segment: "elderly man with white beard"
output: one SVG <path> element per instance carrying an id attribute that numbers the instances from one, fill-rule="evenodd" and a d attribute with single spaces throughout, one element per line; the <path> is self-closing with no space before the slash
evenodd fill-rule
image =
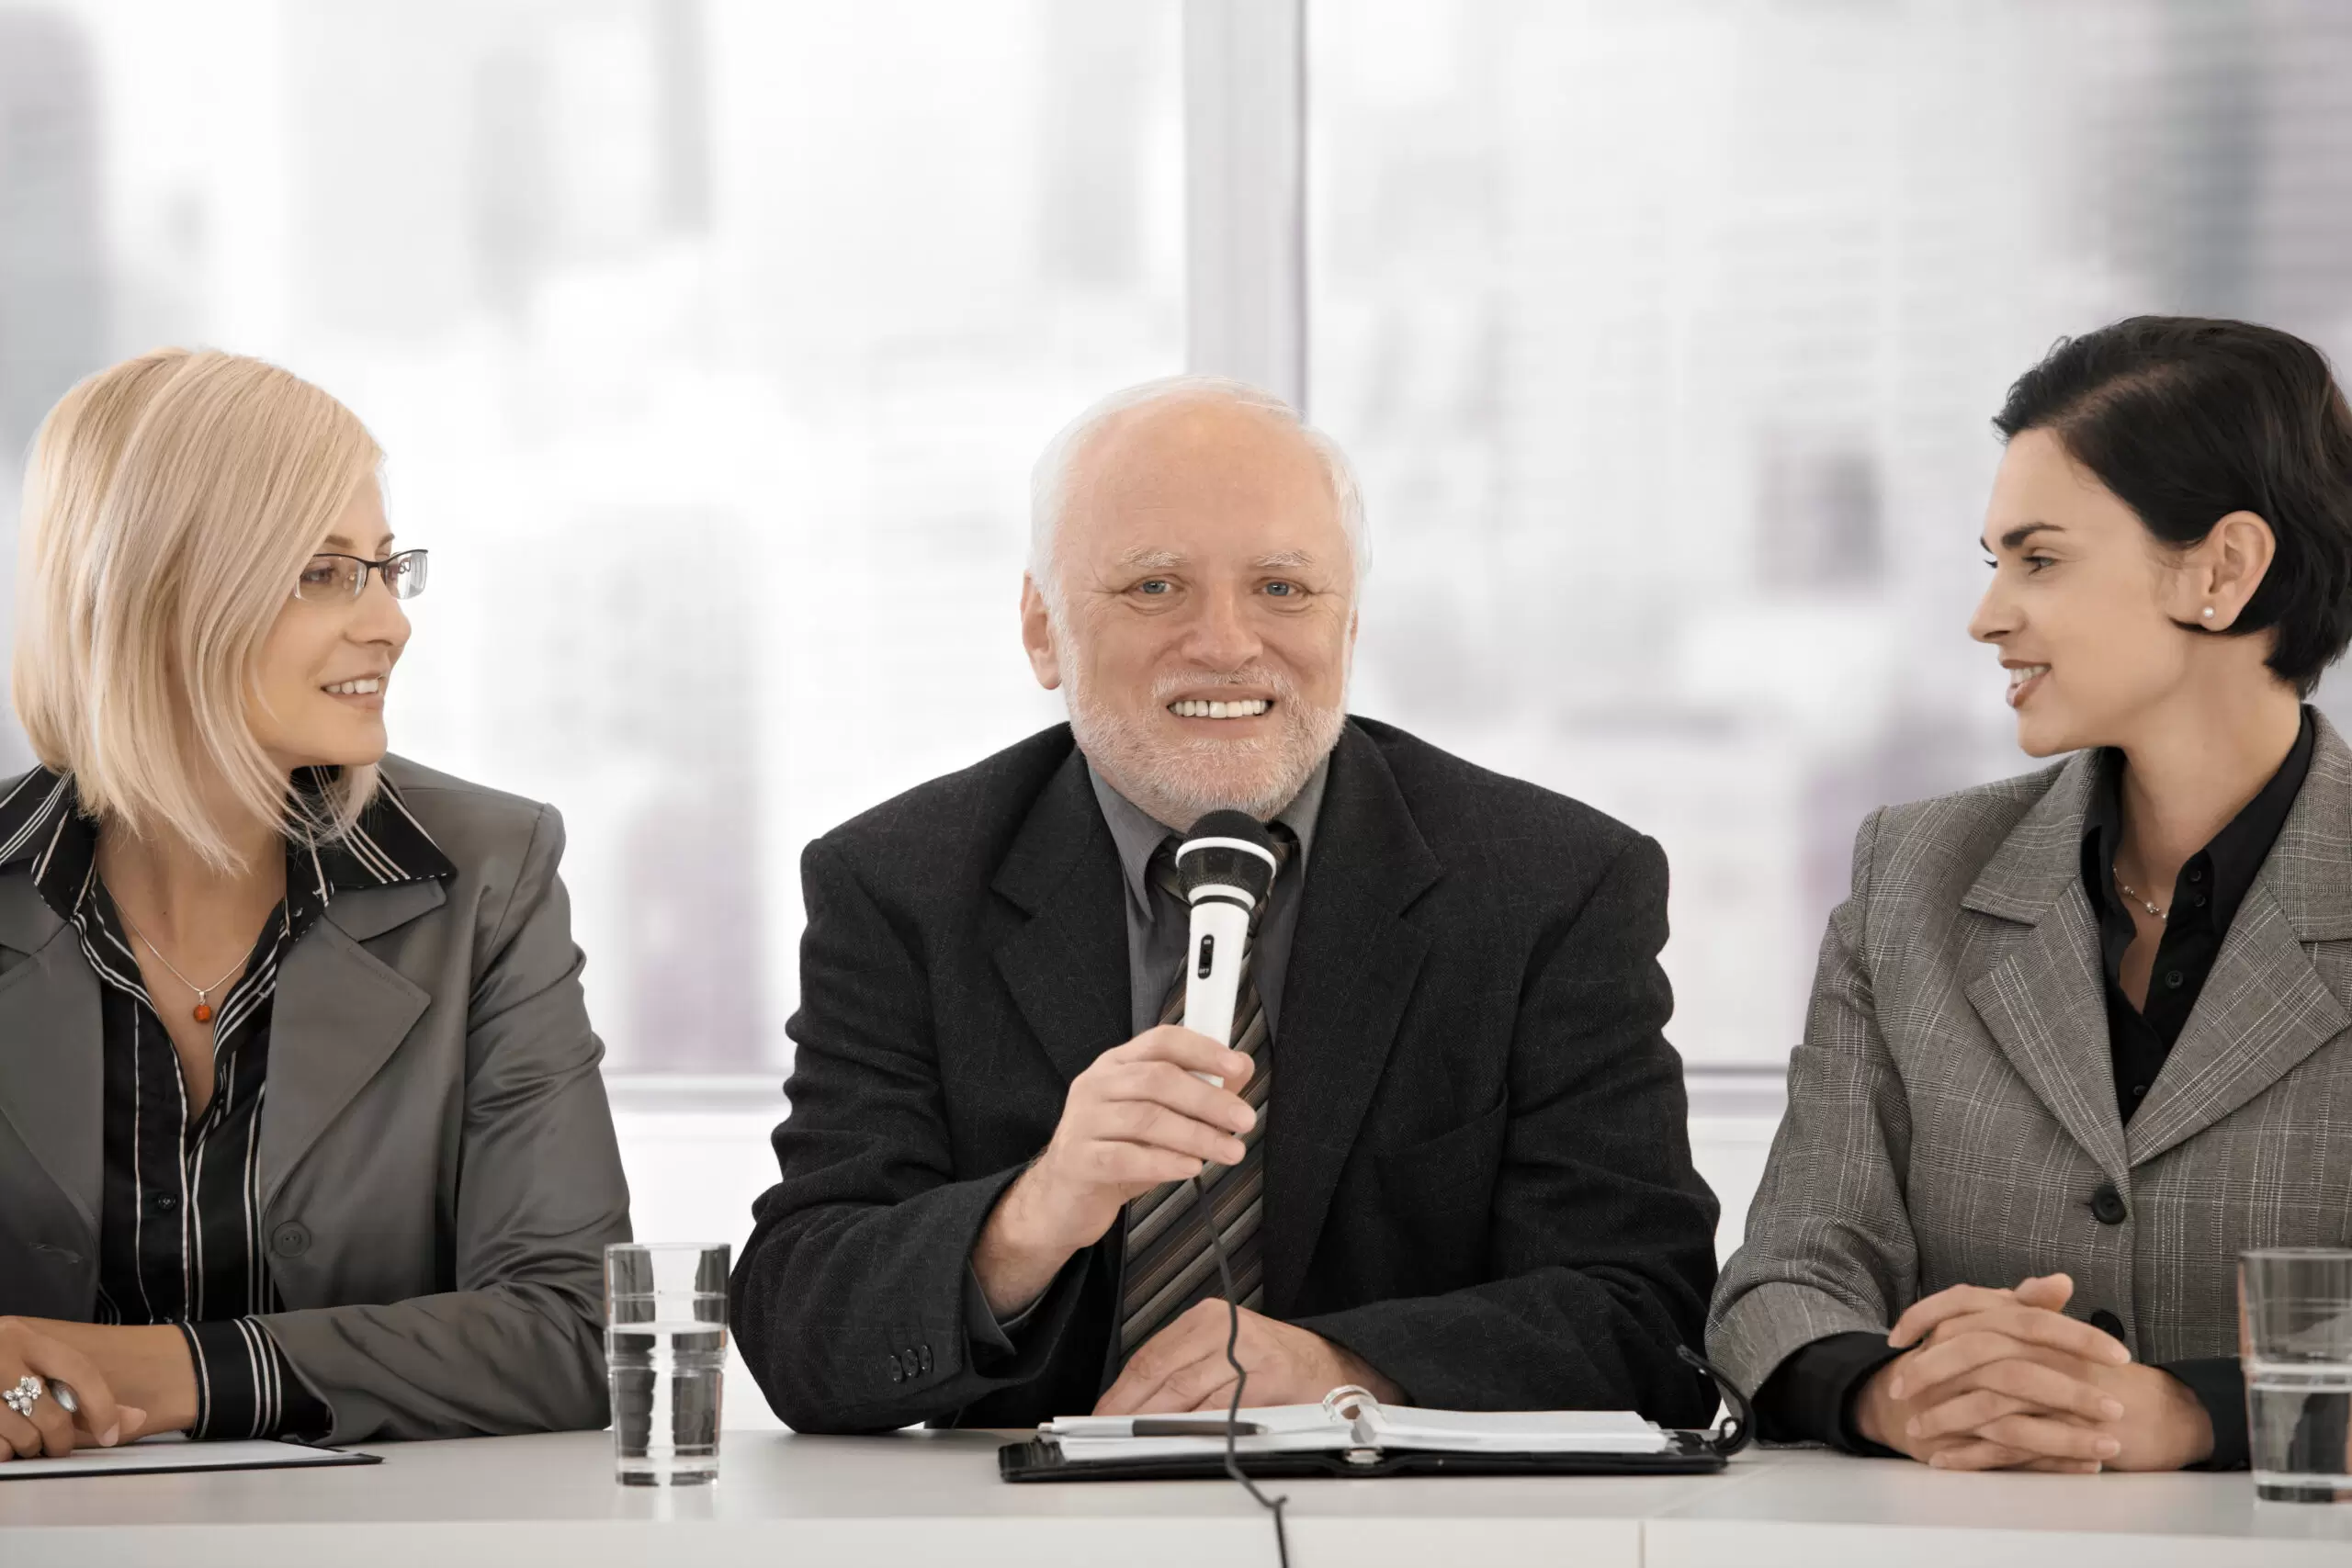
<path id="1" fill-rule="evenodd" d="M 1087 411 L 1038 461 L 1022 637 L 1039 682 L 1064 693 L 1070 721 L 883 805 L 810 844 L 803 866 L 808 917 L 788 1116 L 774 1136 L 781 1179 L 762 1198 L 732 1291 L 741 1349 L 777 1413 L 799 1431 L 874 1431 L 915 1424 L 1023 1427 L 1060 1415 L 1221 1410 L 1233 1393 L 1216 1242 L 1231 1266 L 1250 1404 L 1308 1403 L 1351 1382 L 1389 1400 L 1463 1409 L 1631 1408 L 1670 1425 L 1703 1422 L 1715 1393 L 1676 1353 L 1698 1339 L 1713 1277 L 1714 1201 L 1690 1162 L 1679 1060 L 1666 1040 L 1666 862 L 1656 842 L 1575 801 L 1485 771 L 1344 708 L 1365 553 L 1361 503 L 1345 455 L 1281 400 L 1241 384 L 1194 376 L 1130 388 Z M 1218 809 L 1264 821 L 1283 862 L 1259 915 L 1229 1046 L 1182 1028 L 1188 919 L 1170 865 L 1183 831 Z"/>

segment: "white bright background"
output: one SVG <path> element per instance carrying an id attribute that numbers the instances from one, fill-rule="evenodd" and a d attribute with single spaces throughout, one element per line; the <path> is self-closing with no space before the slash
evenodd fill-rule
<path id="1" fill-rule="evenodd" d="M 399 749 L 439 767 L 556 803 L 644 1235 L 741 1240 L 788 1062 L 801 844 L 851 813 L 1052 721 L 1014 637 L 1028 461 L 1050 432 L 1100 391 L 1184 367 L 1182 0 L 0 0 L 0 527 L 36 421 L 74 378 L 157 343 L 211 344 L 279 359 L 350 402 L 386 445 L 394 526 L 436 559 L 390 708 Z M 1961 630 L 1981 578 L 1973 536 L 1996 450 L 1986 423 L 2007 382 L 2059 334 L 2143 309 L 2250 315 L 2352 349 L 2352 10 L 2324 0 L 1309 0 L 1306 58 L 1309 406 L 1358 457 L 1376 541 L 1355 704 L 1478 760 L 1592 800 L 1661 838 L 1673 863 L 1675 1042 L 1694 1066 L 1694 1136 L 1735 1243 L 1855 823 L 1868 807 L 2018 771 L 1993 663 Z"/>

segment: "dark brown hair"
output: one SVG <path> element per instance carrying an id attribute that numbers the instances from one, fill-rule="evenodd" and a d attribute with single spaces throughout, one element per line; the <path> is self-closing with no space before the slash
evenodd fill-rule
<path id="1" fill-rule="evenodd" d="M 2027 430 L 2049 429 L 2075 458 L 2134 511 L 2155 537 L 2178 548 L 2196 545 L 2226 514 L 2242 509 L 2263 517 L 2276 537 L 2276 558 L 2243 612 L 2222 636 L 2276 630 L 2268 668 L 2307 695 L 2352 639 L 2352 413 L 2321 351 L 2296 336 L 2267 326 L 2229 320 L 2140 316 L 2061 341 L 2013 384 L 1994 423 L 2006 441 Z"/>

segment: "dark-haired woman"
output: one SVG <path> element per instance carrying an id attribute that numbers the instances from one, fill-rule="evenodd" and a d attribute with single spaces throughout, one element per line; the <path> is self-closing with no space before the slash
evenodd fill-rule
<path id="1" fill-rule="evenodd" d="M 2139 317 L 2062 344 L 2015 385 L 1996 425 L 2007 442 L 1982 538 L 1994 575 L 1969 630 L 1997 654 L 2026 752 L 2073 757 L 2037 774 L 1873 814 L 1858 835 L 1851 897 L 1831 918 L 1782 1125 L 1740 1250 L 1724 1272 L 1710 1323 L 1712 1354 L 1757 1394 L 1763 1434 L 1965 1468 L 2160 1469 L 2245 1462 L 2233 1276 L 2243 1248 L 2352 1244 L 2352 750 L 2303 700 L 2352 637 L 2352 416 L 2318 351 L 2289 334 L 2241 322 Z"/>

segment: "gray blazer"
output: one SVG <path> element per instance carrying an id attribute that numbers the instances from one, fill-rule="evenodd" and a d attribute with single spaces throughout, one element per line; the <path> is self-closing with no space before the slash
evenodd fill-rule
<path id="1" fill-rule="evenodd" d="M 602 1427 L 608 1414 L 600 1339 L 602 1246 L 628 1238 L 626 1190 L 557 865 L 564 840 L 554 809 L 464 783 L 393 758 L 384 767 L 413 814 L 458 869 L 455 878 L 341 892 L 287 956 L 277 979 L 259 1157 L 273 1280 L 288 1310 L 261 1319 L 296 1369 L 334 1410 L 333 1442 Z M 96 1306 L 102 1169 L 100 991 L 74 931 L 22 876 L 0 879 L 0 1313 L 90 1321 Z"/>
<path id="2" fill-rule="evenodd" d="M 2087 751 L 2034 775 L 1872 814 L 1858 835 L 1851 895 L 1829 921 L 1804 1038 L 1791 1058 L 1788 1107 L 1739 1251 L 1725 1268 L 1711 1308 L 1710 1354 L 1751 1392 L 1801 1345 L 1840 1331 L 1884 1331 L 1913 1301 L 1959 1282 L 1999 1286 L 2063 1269 L 2077 1282 L 2070 1314 L 2113 1314 L 2138 1359 L 2154 1362 L 2237 1354 L 2234 1258 L 2245 1247 L 2352 1244 L 2352 750 L 2322 717 L 2308 779 L 2226 936 L 2188 1025 L 2127 1131 L 2116 1110 L 2098 931 L 2080 877 L 2082 826 L 2101 758 Z M 2101 1224 L 2089 1201 L 2109 1182 L 2125 1201 L 2121 1223 Z"/>

